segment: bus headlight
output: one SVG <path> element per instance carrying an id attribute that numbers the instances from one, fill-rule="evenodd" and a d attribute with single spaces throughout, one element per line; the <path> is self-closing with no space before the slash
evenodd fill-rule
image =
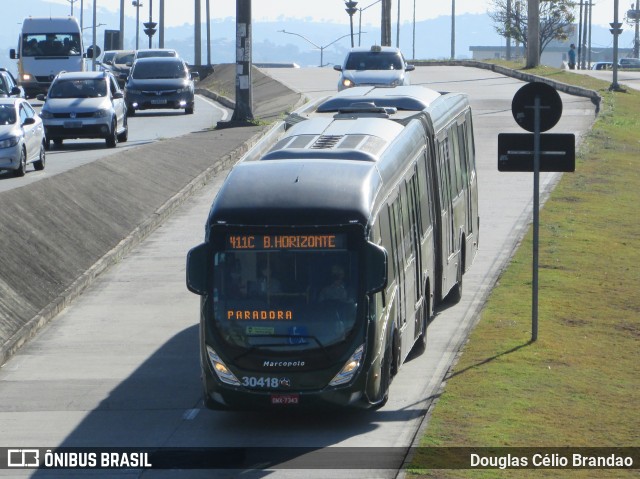
<path id="1" fill-rule="evenodd" d="M 353 354 L 345 364 L 341 370 L 332 380 L 329 384 L 329 386 L 334 386 L 343 384 L 349 382 L 353 377 L 358 370 L 362 362 L 363 355 L 364 351 L 364 344 L 359 347 L 356 350 Z"/>
<path id="2" fill-rule="evenodd" d="M 213 369 L 217 375 L 220 380 L 224 383 L 232 385 L 239 386 L 240 382 L 234 375 L 226 366 L 217 354 L 211 347 L 207 345 L 206 347 L 210 363 Z"/>
<path id="3" fill-rule="evenodd" d="M 31 74 L 27 73 L 23 73 L 22 76 L 22 81 L 25 82 L 29 82 L 33 80 L 33 76 Z"/>

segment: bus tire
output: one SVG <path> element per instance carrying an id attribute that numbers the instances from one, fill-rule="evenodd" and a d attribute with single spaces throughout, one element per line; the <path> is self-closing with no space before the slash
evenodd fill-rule
<path id="1" fill-rule="evenodd" d="M 381 369 L 380 392 L 380 401 L 374 405 L 374 409 L 379 409 L 385 406 L 388 401 L 390 385 L 391 383 L 392 355 L 391 348 L 387 348 L 384 355 L 382 362 Z"/>
<path id="2" fill-rule="evenodd" d="M 422 331 L 415 345 L 415 350 L 418 354 L 422 354 L 427 348 L 427 329 L 429 321 L 431 317 L 431 305 L 429 289 L 427 287 L 425 296 L 424 306 L 422 309 Z"/>
<path id="3" fill-rule="evenodd" d="M 465 268 L 465 250 L 464 245 L 463 247 L 460 252 L 460 260 L 458 264 L 457 280 L 455 285 L 452 289 L 450 293 L 450 298 L 451 302 L 456 303 L 460 302 L 462 298 L 463 290 L 463 279 Z M 464 236 L 462 239 L 462 246 L 464 243 Z"/>

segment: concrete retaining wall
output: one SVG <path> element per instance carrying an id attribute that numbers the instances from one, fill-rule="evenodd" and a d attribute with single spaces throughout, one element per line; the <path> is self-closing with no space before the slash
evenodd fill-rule
<path id="1" fill-rule="evenodd" d="M 0 364 L 4 363 L 17 349 L 85 289 L 97 275 L 124 255 L 159 225 L 173 210 L 213 176 L 233 165 L 268 129 L 265 125 L 219 130 L 209 130 L 130 149 L 20 188 L 0 193 L 0 356 Z M 261 74 L 254 76 L 254 109 L 269 120 L 295 108 L 300 103 L 301 97 L 270 78 Z M 208 80 L 229 83 L 234 68 L 222 68 Z"/>

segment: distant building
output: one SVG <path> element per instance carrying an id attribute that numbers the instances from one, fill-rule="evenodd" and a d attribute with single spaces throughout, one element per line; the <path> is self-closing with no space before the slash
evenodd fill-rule
<path id="1" fill-rule="evenodd" d="M 553 43 L 546 47 L 541 55 L 540 64 L 543 65 L 558 68 L 562 68 L 568 60 L 568 52 L 571 41 L 568 41 L 560 45 Z M 506 46 L 469 46 L 473 60 L 506 59 Z M 613 57 L 613 48 L 601 48 L 592 49 L 590 59 L 592 63 L 600 61 L 612 61 Z M 520 58 L 524 58 L 526 54 L 521 47 L 511 47 L 511 59 L 516 60 Z M 632 57 L 633 53 L 633 48 L 618 48 L 618 58 Z"/>
<path id="2" fill-rule="evenodd" d="M 571 44 L 579 45 L 577 38 L 578 26 L 573 24 L 573 32 L 566 41 L 552 40 L 541 53 L 540 64 L 552 67 L 561 68 L 565 66 L 568 60 L 568 52 Z M 500 59 L 506 59 L 506 45 L 501 46 L 470 46 L 469 49 L 472 53 L 472 59 L 477 60 Z M 613 57 L 613 48 L 604 48 L 600 47 L 596 48 L 592 46 L 590 58 L 591 63 L 602 61 L 612 61 Z M 522 45 L 511 46 L 511 59 L 515 60 L 527 57 Z M 618 58 L 630 57 L 633 56 L 633 49 L 629 48 L 618 48 Z M 589 56 L 584 56 L 585 62 L 589 60 Z"/>

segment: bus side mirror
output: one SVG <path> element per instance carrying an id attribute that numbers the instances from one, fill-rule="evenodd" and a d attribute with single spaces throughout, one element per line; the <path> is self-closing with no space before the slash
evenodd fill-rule
<path id="1" fill-rule="evenodd" d="M 16 54 L 16 50 L 14 49 L 10 49 L 10 58 L 13 59 L 17 59 L 20 57 Z"/>
<path id="2" fill-rule="evenodd" d="M 374 294 L 384 289 L 387 284 L 387 253 L 385 249 L 373 243 L 367 243 L 365 249 L 366 279 L 366 292 L 369 294 Z"/>
<path id="3" fill-rule="evenodd" d="M 186 275 L 186 283 L 188 290 L 195 294 L 201 295 L 205 295 L 207 291 L 210 261 L 210 247 L 206 242 L 191 249 L 187 254 Z"/>

